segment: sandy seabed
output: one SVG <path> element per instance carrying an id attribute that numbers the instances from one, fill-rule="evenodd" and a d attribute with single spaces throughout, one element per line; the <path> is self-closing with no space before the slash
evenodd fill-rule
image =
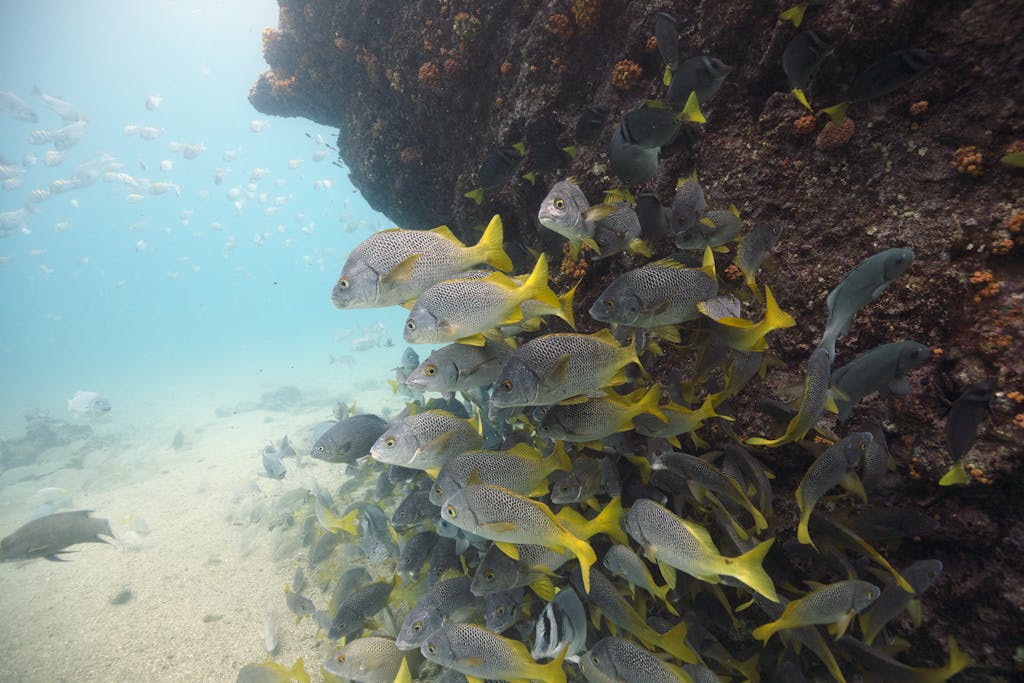
<path id="1" fill-rule="evenodd" d="M 272 559 L 271 534 L 264 528 L 256 536 L 251 552 L 243 556 L 238 550 L 245 526 L 237 522 L 237 509 L 246 497 L 262 498 L 265 505 L 311 478 L 329 492 L 346 479 L 337 466 L 305 458 L 301 469 L 287 458 L 287 477 L 281 482 L 259 477 L 261 447 L 288 434 L 297 450 L 309 451 L 313 426 L 329 418 L 336 398 L 325 391 L 290 411 L 224 408 L 234 404 L 222 394 L 195 398 L 182 414 L 179 395 L 172 418 L 146 419 L 160 410 L 135 408 L 134 423 L 121 417 L 134 409 L 115 406 L 109 421 L 93 428 L 112 443 L 82 457 L 81 467 L 39 467 L 37 472 L 0 473 L 0 537 L 8 534 L 30 519 L 40 489 L 57 486 L 73 493 L 73 509 L 92 509 L 96 517 L 108 518 L 121 543 L 75 545 L 66 563 L 41 560 L 0 563 L 0 682 L 28 683 L 42 681 L 233 681 L 243 664 L 268 660 L 263 634 L 268 608 L 276 614 L 280 642 L 272 658 L 288 667 L 300 656 L 314 681 L 320 680 L 320 664 L 331 652 L 330 642 L 314 638 L 316 627 L 308 618 L 297 624 L 285 605 L 283 590 L 299 565 L 306 566 L 307 548 L 277 562 Z M 359 406 L 368 412 L 402 405 L 387 388 L 359 392 Z M 184 447 L 175 451 L 170 444 L 180 426 L 186 437 Z M 314 588 L 305 593 L 324 609 L 324 593 Z M 122 605 L 111 601 L 126 588 L 133 597 Z M 133 533 L 133 521 L 142 519 L 150 533 Z"/>

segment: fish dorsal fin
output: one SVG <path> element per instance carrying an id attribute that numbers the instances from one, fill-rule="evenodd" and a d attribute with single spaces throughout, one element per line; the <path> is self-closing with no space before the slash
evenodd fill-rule
<path id="1" fill-rule="evenodd" d="M 679 270 L 686 270 L 688 267 L 671 257 L 666 257 L 652 262 L 646 265 Z"/>
<path id="2" fill-rule="evenodd" d="M 590 336 L 595 339 L 605 343 L 611 344 L 615 346 L 620 346 L 619 341 L 614 336 L 608 328 L 603 328 Z"/>
<path id="3" fill-rule="evenodd" d="M 381 281 L 392 284 L 402 284 L 406 282 L 411 275 L 413 267 L 422 254 L 416 253 L 407 257 L 400 262 L 383 277 Z"/>
<path id="4" fill-rule="evenodd" d="M 442 225 L 428 231 L 439 235 L 461 247 L 466 247 L 451 231 L 446 225 Z"/>
<path id="5" fill-rule="evenodd" d="M 526 443 L 518 443 L 505 451 L 514 456 L 524 458 L 536 459 L 540 457 L 539 452 L 533 447 Z"/>
<path id="6" fill-rule="evenodd" d="M 478 469 L 474 467 L 467 478 L 466 486 L 480 486 L 486 483 L 481 480 Z"/>

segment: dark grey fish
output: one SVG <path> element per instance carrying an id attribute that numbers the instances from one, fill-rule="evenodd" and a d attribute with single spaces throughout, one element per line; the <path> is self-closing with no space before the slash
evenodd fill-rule
<path id="1" fill-rule="evenodd" d="M 899 573 L 913 587 L 913 593 L 907 592 L 894 581 L 890 580 L 883 588 L 879 597 L 859 618 L 865 642 L 871 644 L 875 638 L 890 621 L 898 616 L 911 605 L 912 601 L 919 597 L 931 587 L 941 574 L 943 566 L 939 559 L 917 561 Z M 915 609 L 920 617 L 920 605 Z"/>
<path id="2" fill-rule="evenodd" d="M 110 542 L 99 537 L 100 534 L 113 538 L 108 519 L 90 518 L 91 510 L 78 510 L 54 513 L 28 522 L 0 541 L 0 561 L 7 561 L 42 557 L 52 561 L 64 561 L 61 557 L 67 547 L 81 543 L 106 543 Z"/>
<path id="3" fill-rule="evenodd" d="M 328 631 L 328 639 L 335 640 L 342 637 L 348 638 L 361 632 L 365 626 L 365 622 L 387 606 L 389 597 L 394 586 L 394 582 L 379 581 L 356 589 L 344 599 L 337 609 L 332 619 L 331 627 Z"/>
<path id="4" fill-rule="evenodd" d="M 300 617 L 310 615 L 315 611 L 315 605 L 310 599 L 298 593 L 286 591 L 285 596 L 286 603 L 290 611 L 294 614 Z"/>
<path id="5" fill-rule="evenodd" d="M 402 624 L 396 639 L 396 644 L 400 649 L 409 650 L 420 646 L 447 619 L 461 621 L 474 609 L 476 599 L 469 590 L 470 577 L 457 572 L 448 572 L 427 590 L 413 607 Z"/>
<path id="6" fill-rule="evenodd" d="M 695 92 L 699 103 L 703 105 L 718 91 L 733 68 L 715 57 L 705 56 L 698 56 L 685 60 L 674 73 L 665 99 L 673 106 L 677 108 L 683 107 L 691 92 Z"/>
<path id="7" fill-rule="evenodd" d="M 338 606 L 340 606 L 348 596 L 358 588 L 372 583 L 372 578 L 367 569 L 362 566 L 354 566 L 342 573 L 335 585 L 329 604 L 329 609 L 336 611 Z"/>
<path id="8" fill-rule="evenodd" d="M 659 148 L 671 144 L 678 134 L 682 123 L 677 113 L 673 109 L 643 106 L 626 114 L 621 125 L 630 141 L 634 144 L 647 148 Z"/>
<path id="9" fill-rule="evenodd" d="M 398 506 L 393 514 L 391 522 L 396 531 L 402 532 L 411 527 L 436 518 L 439 513 L 439 507 L 430 501 L 430 490 L 414 490 L 406 496 Z"/>
<path id="10" fill-rule="evenodd" d="M 843 280 L 827 296 L 828 320 L 819 346 L 827 351 L 829 360 L 835 359 L 835 343 L 837 338 L 847 335 L 853 318 L 864 306 L 878 299 L 895 279 L 912 265 L 915 257 L 913 251 L 908 248 L 890 248 L 866 258 L 850 271 Z"/>
<path id="11" fill-rule="evenodd" d="M 988 413 L 990 403 L 993 399 L 996 385 L 996 379 L 989 379 L 966 387 L 959 397 L 953 404 L 947 417 L 946 424 L 947 446 L 950 454 L 954 459 L 961 460 L 974 444 L 978 426 Z"/>
<path id="12" fill-rule="evenodd" d="M 929 347 L 912 341 L 905 341 L 881 345 L 859 356 L 849 363 L 833 371 L 831 381 L 842 393 L 835 399 L 841 424 L 848 419 L 854 407 L 865 397 L 877 391 L 883 399 L 889 394 L 906 395 L 911 391 L 906 374 L 928 361 L 931 355 Z"/>
<path id="13" fill-rule="evenodd" d="M 309 566 L 314 567 L 321 562 L 329 557 L 341 540 L 341 534 L 337 532 L 324 532 L 319 537 L 309 553 Z"/>
<path id="14" fill-rule="evenodd" d="M 631 641 L 622 638 L 609 636 L 598 641 L 591 650 L 583 654 L 579 661 L 580 670 L 589 681 L 615 681 L 625 683 L 678 683 L 682 679 L 649 650 Z"/>
<path id="15" fill-rule="evenodd" d="M 663 207 L 657 194 L 652 192 L 647 192 L 636 195 L 636 211 L 641 227 L 642 234 L 653 240 L 660 240 L 665 236 L 668 226 L 667 218 Z"/>
<path id="16" fill-rule="evenodd" d="M 478 187 L 484 190 L 496 189 L 511 180 L 522 161 L 523 156 L 516 148 L 499 148 L 484 160 L 478 172 Z"/>
<path id="17" fill-rule="evenodd" d="M 440 538 L 434 531 L 423 531 L 409 538 L 402 547 L 396 569 L 398 573 L 408 574 L 414 577 L 418 575 L 423 566 L 429 558 L 433 548 Z"/>
<path id="18" fill-rule="evenodd" d="M 679 51 L 679 30 L 675 18 L 665 12 L 657 12 L 655 19 L 655 36 L 659 53 L 668 68 L 674 71 L 678 67 Z"/>
<path id="19" fill-rule="evenodd" d="M 292 592 L 296 593 L 300 593 L 304 590 L 306 583 L 305 575 L 301 566 L 296 568 L 291 585 Z"/>
<path id="20" fill-rule="evenodd" d="M 634 185 L 643 183 L 653 178 L 657 173 L 659 148 L 646 148 L 635 144 L 628 135 L 623 123 L 619 123 L 612 133 L 609 150 L 609 157 L 613 173 L 626 185 Z"/>
<path id="21" fill-rule="evenodd" d="M 505 591 L 490 594 L 486 597 L 485 610 L 485 626 L 496 633 L 502 633 L 516 623 L 527 597 L 522 586 Z"/>
<path id="22" fill-rule="evenodd" d="M 792 39 L 783 52 L 782 65 L 791 89 L 805 91 L 816 73 L 832 45 L 832 40 L 829 35 L 823 32 L 810 30 L 799 33 Z"/>
<path id="23" fill-rule="evenodd" d="M 924 512 L 911 508 L 886 507 L 860 510 L 848 520 L 849 528 L 864 540 L 872 544 L 922 536 L 935 532 L 940 526 L 939 522 Z"/>
<path id="24" fill-rule="evenodd" d="M 175 450 L 180 450 L 183 448 L 185 441 L 183 430 L 180 427 L 175 434 L 172 440 L 172 448 Z"/>
<path id="25" fill-rule="evenodd" d="M 392 560 L 397 557 L 398 551 L 394 531 L 390 526 L 386 515 L 380 508 L 374 505 L 366 505 L 360 515 L 359 528 L 363 551 L 372 564 L 381 564 Z"/>
<path id="26" fill-rule="evenodd" d="M 872 442 L 863 458 L 864 464 L 862 482 L 866 490 L 875 489 L 882 481 L 888 469 L 890 459 L 885 432 L 880 422 L 874 418 L 870 418 L 862 424 L 861 429 L 872 434 Z"/>
<path id="27" fill-rule="evenodd" d="M 649 248 L 639 241 L 642 228 L 637 215 L 633 208 L 625 204 L 621 204 L 614 212 L 594 224 L 594 239 L 599 247 L 599 253 L 593 256 L 594 260 L 602 259 L 627 250 L 650 254 Z"/>
<path id="28" fill-rule="evenodd" d="M 612 496 L 621 495 L 621 485 L 617 470 L 609 456 L 599 459 L 583 457 L 578 457 L 573 460 L 571 472 L 555 472 L 550 485 L 551 502 L 562 505 L 583 502 L 602 493 Z"/>
<path id="29" fill-rule="evenodd" d="M 459 556 L 456 552 L 456 543 L 454 539 L 441 537 L 431 550 L 428 578 L 428 585 L 434 585 L 445 572 L 452 571 L 462 571 L 462 565 Z"/>
<path id="30" fill-rule="evenodd" d="M 922 49 L 910 48 L 895 51 L 880 58 L 867 67 L 854 81 L 849 90 L 849 100 L 856 102 L 878 98 L 897 90 L 921 75 L 936 62 L 936 57 Z"/>
<path id="31" fill-rule="evenodd" d="M 610 112 L 608 108 L 596 106 L 588 106 L 579 116 L 574 132 L 574 138 L 577 143 L 585 144 L 591 142 L 596 138 L 606 122 Z"/>
<path id="32" fill-rule="evenodd" d="M 312 457 L 326 462 L 352 464 L 359 458 L 368 455 L 370 447 L 388 429 L 389 423 L 376 415 L 362 414 L 343 419 L 332 426 L 317 440 L 311 451 Z"/>
<path id="33" fill-rule="evenodd" d="M 703 230 L 698 221 L 702 218 L 707 208 L 705 197 L 702 187 L 695 173 L 688 177 L 680 179 L 677 184 L 671 207 L 671 216 L 669 225 L 676 238 L 676 243 L 685 243 L 703 237 Z"/>

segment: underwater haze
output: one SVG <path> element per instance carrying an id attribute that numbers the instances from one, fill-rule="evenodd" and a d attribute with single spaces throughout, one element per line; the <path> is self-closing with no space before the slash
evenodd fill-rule
<path id="1" fill-rule="evenodd" d="M 392 311 L 341 315 L 329 305 L 329 292 L 345 254 L 372 230 L 386 226 L 352 188 L 330 145 L 336 133 L 300 119 L 266 121 L 245 99 L 254 74 L 261 72 L 260 30 L 278 19 L 275 2 L 104 2 L 8 3 L 0 27 L 3 76 L 0 89 L 17 94 L 36 111 L 37 123 L 0 117 L 0 153 L 11 166 L 37 160 L 0 194 L 2 212 L 16 212 L 28 203 L 32 212 L 0 240 L 0 289 L 5 333 L 0 342 L 0 370 L 6 390 L 0 398 L 0 425 L 7 431 L 20 427 L 26 407 L 65 415 L 67 400 L 78 390 L 99 391 L 112 401 L 114 412 L 173 392 L 180 401 L 228 384 L 250 385 L 267 377 L 293 384 L 340 370 L 328 365 L 330 355 L 344 355 L 349 342 L 334 337 L 393 315 Z M 56 130 L 67 123 L 32 93 L 34 86 L 75 106 L 87 120 L 86 134 L 51 167 L 45 161 L 54 144 L 29 144 L 32 132 Z M 30 201 L 33 190 L 50 190 L 57 179 L 71 179 L 87 163 L 104 174 L 89 185 L 52 193 L 43 201 Z M 159 138 L 148 140 L 126 132 L 126 126 L 159 128 Z M 185 159 L 183 145 L 203 145 L 196 158 Z M 148 96 L 162 98 L 156 110 L 146 109 Z"/>

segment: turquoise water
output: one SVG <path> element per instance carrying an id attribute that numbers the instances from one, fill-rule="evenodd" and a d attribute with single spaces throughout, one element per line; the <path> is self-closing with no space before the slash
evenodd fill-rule
<path id="1" fill-rule="evenodd" d="M 305 120 L 272 118 L 260 133 L 251 132 L 250 122 L 268 120 L 247 103 L 248 88 L 266 67 L 262 59 L 261 30 L 277 24 L 277 4 L 271 0 L 214 2 L 58 2 L 6 3 L 0 23 L 0 89 L 16 93 L 37 112 L 37 124 L 0 117 L 0 155 L 17 167 L 27 153 L 39 159 L 21 175 L 21 186 L 0 193 L 0 213 L 21 209 L 32 191 L 73 175 L 77 166 L 107 153 L 106 172 L 127 174 L 139 184 L 170 181 L 182 191 L 153 194 L 113 179 L 50 196 L 18 231 L 0 240 L 0 330 L 0 433 L 7 437 L 21 430 L 25 409 L 47 409 L 56 417 L 68 417 L 65 401 L 81 388 L 109 396 L 114 411 L 170 392 L 201 393 L 211 385 L 261 386 L 341 379 L 340 366 L 328 364 L 330 355 L 349 354 L 347 333 L 380 320 L 398 332 L 404 318 L 402 310 L 337 312 L 329 303 L 329 293 L 348 251 L 374 230 L 389 225 L 353 189 L 334 152 L 307 135 L 333 145 L 338 132 Z M 28 144 L 32 131 L 58 129 L 64 122 L 31 93 L 34 85 L 73 104 L 88 120 L 87 134 L 56 167 L 44 165 L 44 154 L 54 146 Z M 382 368 L 393 366 L 402 347 L 363 355 Z M 152 141 L 124 133 L 126 125 L 160 127 L 164 134 Z M 206 149 L 192 160 L 171 149 L 172 143 L 201 143 Z M 163 97 L 155 112 L 144 105 L 151 94 Z M 213 181 L 217 169 L 231 169 L 219 186 Z M 250 184 L 253 169 L 266 169 L 266 176 Z M 237 160 L 223 161 L 225 150 L 239 150 Z M 319 163 L 312 159 L 317 149 L 327 153 Z M 302 162 L 290 171 L 289 160 Z"/>

